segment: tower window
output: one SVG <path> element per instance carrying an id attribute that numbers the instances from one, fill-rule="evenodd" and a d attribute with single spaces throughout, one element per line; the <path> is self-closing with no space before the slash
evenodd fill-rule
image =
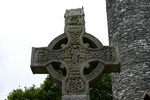
<path id="1" fill-rule="evenodd" d="M 150 100 L 150 97 L 147 93 L 144 98 L 144 100 Z"/>
<path id="2" fill-rule="evenodd" d="M 146 91 L 142 97 L 142 100 L 150 100 L 150 93 L 147 92 Z"/>

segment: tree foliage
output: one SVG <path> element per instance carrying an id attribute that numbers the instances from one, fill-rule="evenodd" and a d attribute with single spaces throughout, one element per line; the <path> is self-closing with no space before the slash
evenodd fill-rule
<path id="1" fill-rule="evenodd" d="M 112 95 L 112 90 L 111 79 L 111 75 L 110 75 L 104 74 L 106 75 L 103 75 L 102 79 L 96 84 L 98 85 L 96 85 L 91 88 L 90 89 L 90 96 L 91 100 L 113 100 Z"/>
<path id="2" fill-rule="evenodd" d="M 57 87 L 55 83 L 54 84 L 50 77 L 49 74 L 45 79 L 43 83 L 40 87 L 36 87 L 35 85 L 32 86 L 27 88 L 26 86 L 23 91 L 23 89 L 16 89 L 9 93 L 9 95 L 7 97 L 8 100 L 61 100 L 61 89 Z M 112 96 L 111 81 L 111 76 L 109 75 L 103 75 L 102 79 L 98 83 L 98 84 L 91 88 L 90 89 L 90 96 L 91 100 L 112 100 Z"/>

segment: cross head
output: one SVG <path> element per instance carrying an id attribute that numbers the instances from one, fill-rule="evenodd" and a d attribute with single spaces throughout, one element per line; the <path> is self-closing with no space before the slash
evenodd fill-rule
<path id="1" fill-rule="evenodd" d="M 104 73 L 117 72 L 121 71 L 120 70 L 120 62 L 118 54 L 118 50 L 116 47 L 110 46 L 103 46 L 99 40 L 93 36 L 85 32 L 85 28 L 84 13 L 83 8 L 78 8 L 80 9 L 74 9 L 66 10 L 65 17 L 65 24 L 64 33 L 54 39 L 48 46 L 49 47 L 32 48 L 31 67 L 33 73 L 36 74 L 50 74 L 51 77 L 56 84 L 62 87 L 62 100 L 89 100 L 89 86 L 91 86 L 95 84 L 101 77 Z"/>

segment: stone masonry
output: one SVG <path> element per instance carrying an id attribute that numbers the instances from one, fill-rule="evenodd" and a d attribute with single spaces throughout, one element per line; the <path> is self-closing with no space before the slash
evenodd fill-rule
<path id="1" fill-rule="evenodd" d="M 120 52 L 121 66 L 121 72 L 116 74 L 115 73 L 112 75 L 113 81 L 112 79 L 113 85 L 113 96 L 114 100 L 141 100 L 141 98 L 145 92 L 149 93 L 150 91 L 150 0 L 106 0 L 107 10 L 108 25 L 109 35 L 109 41 L 110 45 L 114 46 L 118 46 Z"/>

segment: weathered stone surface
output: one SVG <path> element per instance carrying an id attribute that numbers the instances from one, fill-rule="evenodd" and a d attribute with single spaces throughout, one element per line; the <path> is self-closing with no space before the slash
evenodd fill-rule
<path id="1" fill-rule="evenodd" d="M 87 95 L 64 95 L 63 97 L 62 95 L 62 100 L 90 100 L 89 96 Z"/>
<path id="2" fill-rule="evenodd" d="M 50 43 L 48 47 L 36 48 L 32 48 L 31 68 L 34 74 L 38 73 L 39 74 L 50 74 L 52 79 L 60 86 L 62 87 L 62 96 L 63 94 L 62 100 L 89 100 L 89 86 L 94 85 L 101 77 L 104 73 L 117 72 L 121 71 L 120 70 L 120 61 L 117 48 L 112 46 L 103 46 L 99 40 L 94 37 L 95 36 L 90 35 L 85 32 L 85 28 L 84 13 L 83 9 L 73 9 L 69 10 L 66 10 L 65 17 L 65 27 L 64 34 L 61 35 L 56 38 Z"/>
<path id="3" fill-rule="evenodd" d="M 119 74 L 113 74 L 113 94 L 114 100 L 141 100 L 141 98 L 145 91 L 146 91 L 150 92 L 150 0 L 106 0 L 107 6 L 108 27 L 109 31 L 109 39 L 110 45 L 119 47 L 121 63 L 121 73 Z"/>

